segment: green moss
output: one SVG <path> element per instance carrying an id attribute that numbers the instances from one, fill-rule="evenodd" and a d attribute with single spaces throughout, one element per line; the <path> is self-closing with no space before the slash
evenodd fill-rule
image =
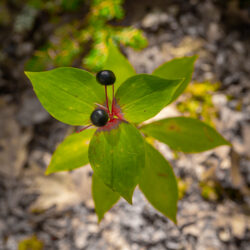
<path id="1" fill-rule="evenodd" d="M 217 91 L 220 85 L 219 83 L 213 84 L 209 82 L 204 82 L 202 83 L 195 83 L 189 84 L 183 95 L 183 100 L 179 103 L 177 103 L 177 107 L 179 111 L 187 115 L 192 117 L 201 119 L 212 126 L 214 126 L 214 120 L 217 116 L 217 112 L 213 104 L 212 99 L 213 94 Z"/>
<path id="2" fill-rule="evenodd" d="M 181 200 L 185 195 L 189 187 L 189 183 L 186 181 L 182 179 L 178 178 L 177 177 L 178 189 L 178 199 Z"/>
<path id="3" fill-rule="evenodd" d="M 124 11 L 122 5 L 124 0 L 92 0 L 90 3 L 88 15 L 83 19 L 78 19 L 68 23 L 60 24 L 62 20 L 53 18 L 55 16 L 60 12 L 64 12 L 69 10 L 74 11 L 84 2 L 81 0 L 74 0 L 69 2 L 72 4 L 67 4 L 67 1 L 61 0 L 49 5 L 49 3 L 38 0 L 30 0 L 29 4 L 50 13 L 53 23 L 58 26 L 53 35 L 44 47 L 36 51 L 34 57 L 27 62 L 25 70 L 30 71 L 41 71 L 49 68 L 72 65 L 77 60 L 82 59 L 82 65 L 83 67 L 95 72 L 99 71 L 102 67 L 107 57 L 107 44 L 110 38 L 114 40 L 118 44 L 122 44 L 137 49 L 142 49 L 147 45 L 147 41 L 142 32 L 142 31 L 132 27 L 122 27 L 109 25 L 107 21 L 118 19 L 122 19 L 124 16 Z M 83 54 L 85 58 L 81 58 Z"/>
<path id="4" fill-rule="evenodd" d="M 215 181 L 211 180 L 206 180 L 208 181 L 204 181 L 200 182 L 201 194 L 204 199 L 212 201 L 217 201 L 221 198 L 222 194 L 222 189 L 220 185 Z"/>
<path id="5" fill-rule="evenodd" d="M 43 249 L 43 245 L 44 245 L 42 241 L 38 240 L 39 239 L 35 236 L 32 236 L 32 237 L 25 239 L 19 242 L 18 246 L 18 250 L 41 250 Z"/>

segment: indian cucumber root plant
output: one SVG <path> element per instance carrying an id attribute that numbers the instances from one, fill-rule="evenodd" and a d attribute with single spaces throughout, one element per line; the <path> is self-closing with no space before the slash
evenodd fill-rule
<path id="1" fill-rule="evenodd" d="M 178 192 L 177 182 L 172 168 L 166 159 L 157 151 L 149 138 L 153 138 L 166 144 L 174 150 L 190 153 L 201 152 L 222 145 L 231 145 L 218 132 L 208 125 L 196 119 L 185 117 L 174 117 L 164 119 L 144 125 L 143 122 L 153 117 L 165 107 L 174 101 L 184 90 L 191 79 L 196 56 L 173 59 L 154 70 L 153 74 L 137 74 L 126 58 L 122 55 L 114 44 L 110 41 L 108 50 L 108 57 L 103 69 L 95 76 L 85 70 L 68 67 L 57 68 L 53 70 L 41 72 L 25 72 L 33 86 L 35 93 L 46 110 L 56 119 L 67 124 L 78 126 L 84 126 L 82 130 L 67 137 L 57 148 L 45 173 L 49 174 L 60 171 L 67 171 L 75 169 L 90 163 L 93 170 L 92 191 L 96 212 L 100 221 L 108 210 L 122 197 L 132 204 L 132 198 L 134 190 L 137 185 L 150 203 L 160 212 L 176 223 Z"/>

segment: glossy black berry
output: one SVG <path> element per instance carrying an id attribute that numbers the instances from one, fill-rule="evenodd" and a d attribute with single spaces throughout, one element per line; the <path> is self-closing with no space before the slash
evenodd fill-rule
<path id="1" fill-rule="evenodd" d="M 107 112 L 105 110 L 101 109 L 97 109 L 93 111 L 90 118 L 92 122 L 95 126 L 101 127 L 106 125 L 108 121 L 109 117 Z"/>
<path id="2" fill-rule="evenodd" d="M 96 76 L 96 79 L 100 84 L 105 85 L 113 85 L 116 79 L 116 78 L 113 72 L 109 70 L 101 70 L 103 71 L 99 71 Z"/>

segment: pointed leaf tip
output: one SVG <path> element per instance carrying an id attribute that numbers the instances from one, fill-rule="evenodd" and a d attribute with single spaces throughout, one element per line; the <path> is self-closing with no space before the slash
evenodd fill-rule
<path id="1" fill-rule="evenodd" d="M 87 71 L 70 67 L 62 67 L 51 70 L 40 72 L 26 72 L 26 74 L 33 86 L 35 92 L 43 107 L 56 119 L 67 124 L 74 125 L 86 125 L 89 121 L 89 116 L 95 107 L 95 103 L 104 103 L 105 99 L 105 95 L 102 86 L 96 82 L 95 77 Z"/>
<path id="2" fill-rule="evenodd" d="M 177 99 L 185 89 L 190 81 L 191 81 L 192 75 L 194 68 L 194 64 L 196 60 L 199 56 L 195 55 L 194 56 L 178 58 L 174 58 L 174 59 L 163 64 L 156 69 L 154 71 L 152 74 L 160 77 L 168 79 L 177 78 L 183 78 L 184 76 L 185 80 L 182 83 L 178 88 L 175 93 L 172 97 L 170 103 Z"/>
<path id="3" fill-rule="evenodd" d="M 96 131 L 90 142 L 89 151 L 89 160 L 95 174 L 112 190 L 118 193 L 123 197 L 132 205 L 132 196 L 135 188 L 139 181 L 139 177 L 144 166 L 145 162 L 145 156 L 144 141 L 139 131 L 132 125 L 128 123 L 122 122 L 114 129 L 107 131 Z"/>
<path id="4" fill-rule="evenodd" d="M 202 152 L 223 145 L 230 145 L 230 143 L 221 136 L 216 130 L 205 123 L 197 119 L 185 117 L 173 117 L 154 122 L 141 127 L 141 129 L 146 135 L 151 136 L 160 141 L 170 146 L 174 150 L 181 151 L 187 153 L 193 153 Z"/>
<path id="5" fill-rule="evenodd" d="M 139 123 L 151 118 L 161 111 L 164 107 L 168 105 L 176 91 L 176 90 L 182 83 L 184 79 L 167 79 L 161 78 L 157 76 L 145 74 L 138 74 L 127 79 L 120 87 L 117 91 L 116 96 L 117 101 L 123 112 L 125 119 L 131 122 Z"/>
<path id="6" fill-rule="evenodd" d="M 140 179 L 139 186 L 141 190 L 151 205 L 163 214 L 170 219 L 176 224 L 177 222 L 176 217 L 177 211 L 178 191 L 178 187 L 176 179 L 173 171 L 171 166 L 166 160 L 154 147 L 147 143 L 145 144 L 146 151 L 146 165 Z"/>
<path id="7" fill-rule="evenodd" d="M 114 192 L 102 182 L 102 180 L 94 174 L 93 173 L 92 180 L 92 194 L 95 205 L 95 210 L 98 217 L 98 223 L 100 223 L 103 218 L 105 213 L 112 208 L 113 205 L 118 201 L 120 197 L 118 193 Z"/>

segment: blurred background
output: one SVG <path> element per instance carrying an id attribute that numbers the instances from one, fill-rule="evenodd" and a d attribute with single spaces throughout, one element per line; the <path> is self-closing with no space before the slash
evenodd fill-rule
<path id="1" fill-rule="evenodd" d="M 195 249 L 249 249 L 250 243 L 249 195 L 250 175 L 250 0 L 245 0 L 91 0 L 0 0 L 0 250 L 35 250 L 124 249 L 128 250 Z M 60 173 L 44 177 L 45 170 L 56 147 L 66 135 L 76 130 L 53 119 L 41 106 L 24 74 L 24 70 L 35 71 L 45 70 L 61 66 L 71 66 L 83 68 L 95 73 L 101 68 L 107 56 L 107 41 L 110 37 L 115 40 L 135 68 L 138 73 L 150 73 L 162 63 L 175 57 L 195 54 L 199 55 L 196 65 L 192 83 L 177 101 L 162 111 L 155 119 L 170 116 L 186 115 L 198 118 L 217 128 L 220 133 L 233 144 L 232 148 L 225 146 L 199 154 L 183 154 L 176 152 L 172 153 L 164 144 L 157 143 L 157 147 L 171 163 L 178 178 L 179 190 L 178 227 L 152 208 L 137 189 L 134 195 L 134 206 L 131 206 L 121 199 L 106 215 L 103 221 L 98 225 L 91 196 L 91 168 L 87 166 L 68 173 Z"/>

